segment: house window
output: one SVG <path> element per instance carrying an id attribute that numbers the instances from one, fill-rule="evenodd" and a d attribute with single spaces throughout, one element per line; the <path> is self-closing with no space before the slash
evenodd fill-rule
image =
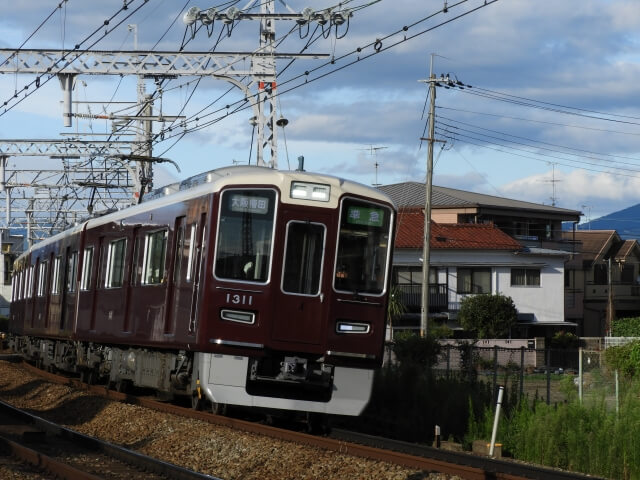
<path id="1" fill-rule="evenodd" d="M 635 279 L 634 274 L 634 266 L 629 264 L 622 264 L 621 267 L 621 283 L 626 284 L 633 284 Z"/>
<path id="2" fill-rule="evenodd" d="M 517 286 L 540 287 L 540 268 L 511 268 L 511 286 Z"/>
<path id="3" fill-rule="evenodd" d="M 142 284 L 146 285 L 153 284 L 158 284 L 162 282 L 164 278 L 164 274 L 167 240 L 167 230 L 160 230 L 146 235 L 145 239 L 144 256 Z"/>
<path id="4" fill-rule="evenodd" d="M 105 288 L 114 288 L 121 287 L 123 283 L 125 263 L 126 239 L 123 238 L 112 242 L 109 245 L 107 263 L 107 272 L 105 284 Z"/>
<path id="5" fill-rule="evenodd" d="M 422 267 L 403 266 L 401 267 L 394 267 L 394 284 L 410 285 L 415 284 L 422 285 Z M 429 281 L 431 285 L 438 283 L 438 272 L 437 268 L 430 268 Z"/>
<path id="6" fill-rule="evenodd" d="M 457 268 L 457 292 L 461 294 L 476 294 L 491 293 L 491 268 Z"/>
<path id="7" fill-rule="evenodd" d="M 608 284 L 608 278 L 607 265 L 603 264 L 594 264 L 594 270 L 593 283 L 597 285 L 604 285 Z"/>

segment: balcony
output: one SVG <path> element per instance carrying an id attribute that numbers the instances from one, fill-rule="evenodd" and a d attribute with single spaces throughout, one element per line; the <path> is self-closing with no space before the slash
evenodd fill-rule
<path id="1" fill-rule="evenodd" d="M 408 312 L 416 312 L 421 310 L 421 284 L 397 284 L 396 286 L 400 293 L 400 300 Z M 428 295 L 429 313 L 435 313 L 448 310 L 448 289 L 446 284 L 430 284 L 428 290 Z"/>
<path id="2" fill-rule="evenodd" d="M 614 282 L 612 286 L 613 296 L 617 299 L 638 299 L 640 296 L 640 285 L 634 284 L 626 284 Z M 605 300 L 608 298 L 609 286 L 605 284 L 598 284 L 588 281 L 585 290 L 585 298 L 593 300 Z"/>

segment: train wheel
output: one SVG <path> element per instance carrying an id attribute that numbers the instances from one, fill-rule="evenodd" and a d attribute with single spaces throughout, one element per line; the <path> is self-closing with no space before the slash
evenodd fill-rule
<path id="1" fill-rule="evenodd" d="M 307 429 L 308 433 L 315 435 L 325 435 L 330 433 L 331 429 L 329 423 L 329 419 L 328 415 L 319 413 L 307 412 Z"/>
<path id="2" fill-rule="evenodd" d="M 211 402 L 211 412 L 216 415 L 225 416 L 227 412 L 227 404 L 219 403 L 215 402 Z"/>
<path id="3" fill-rule="evenodd" d="M 204 404 L 204 399 L 198 397 L 197 393 L 192 394 L 192 409 L 199 411 L 203 410 Z"/>
<path id="4" fill-rule="evenodd" d="M 121 379 L 116 381 L 115 386 L 115 390 L 118 392 L 122 393 L 126 393 L 129 389 L 129 381 L 125 379 Z"/>
<path id="5" fill-rule="evenodd" d="M 95 368 L 91 369 L 86 372 L 86 383 L 89 385 L 93 385 L 97 383 L 98 378 L 98 374 Z"/>

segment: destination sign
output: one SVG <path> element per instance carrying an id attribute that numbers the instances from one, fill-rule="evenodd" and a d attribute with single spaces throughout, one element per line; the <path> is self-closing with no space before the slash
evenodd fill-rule
<path id="1" fill-rule="evenodd" d="M 241 194 L 231 194 L 229 201 L 229 204 L 231 211 L 236 212 L 247 213 L 264 214 L 268 213 L 269 207 L 269 199 L 265 197 L 250 196 Z"/>
<path id="2" fill-rule="evenodd" d="M 384 210 L 380 208 L 372 208 L 357 206 L 349 206 L 347 212 L 347 223 L 351 224 L 369 226 L 379 227 L 383 226 L 384 218 Z"/>

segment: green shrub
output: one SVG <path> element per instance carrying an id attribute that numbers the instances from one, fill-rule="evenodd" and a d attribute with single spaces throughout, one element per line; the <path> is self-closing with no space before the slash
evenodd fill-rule
<path id="1" fill-rule="evenodd" d="M 578 349 L 580 342 L 578 336 L 570 332 L 566 332 L 562 330 L 555 333 L 551 340 L 551 348 L 574 349 Z"/>
<path id="2" fill-rule="evenodd" d="M 458 320 L 465 330 L 477 336 L 476 338 L 499 338 L 506 337 L 509 333 L 510 329 L 515 323 L 517 319 L 517 311 L 513 301 L 510 297 L 499 294 L 494 295 L 490 294 L 480 294 L 466 297 L 462 300 L 458 316 Z"/>
<path id="3" fill-rule="evenodd" d="M 640 337 L 640 317 L 632 317 L 628 318 L 622 318 L 614 320 L 612 326 L 612 335 L 618 337 Z"/>
<path id="4" fill-rule="evenodd" d="M 638 373 L 640 373 L 640 341 L 634 341 L 624 345 L 615 347 L 610 347 L 605 350 L 605 363 L 610 370 L 618 370 L 624 377 L 632 378 Z"/>
<path id="5" fill-rule="evenodd" d="M 404 332 L 395 335 L 393 349 L 397 359 L 401 365 L 408 367 L 413 366 L 422 369 L 429 368 L 437 362 L 438 356 L 441 350 L 441 347 L 437 339 L 433 336 L 421 337 L 412 332 Z"/>

